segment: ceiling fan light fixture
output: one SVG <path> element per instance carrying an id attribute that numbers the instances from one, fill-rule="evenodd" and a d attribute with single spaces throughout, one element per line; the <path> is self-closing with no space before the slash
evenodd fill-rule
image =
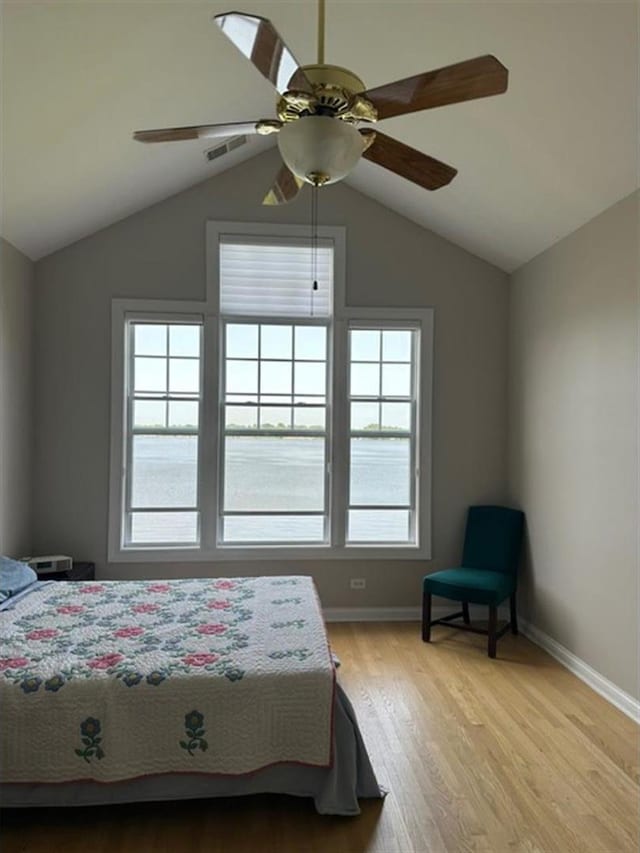
<path id="1" fill-rule="evenodd" d="M 308 183 L 315 185 L 327 185 L 341 180 L 354 168 L 363 153 L 365 142 L 359 132 L 352 124 L 327 116 L 310 115 L 285 124 L 278 135 L 278 144 L 282 158 L 292 173 Z"/>

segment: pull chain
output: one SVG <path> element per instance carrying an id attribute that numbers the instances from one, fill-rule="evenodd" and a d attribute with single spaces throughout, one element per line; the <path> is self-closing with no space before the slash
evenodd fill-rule
<path id="1" fill-rule="evenodd" d="M 318 190 L 318 185 L 312 185 L 311 194 L 311 274 L 312 284 L 310 304 L 310 312 L 312 317 L 314 314 L 314 296 L 318 289 L 318 202 L 317 198 Z"/>

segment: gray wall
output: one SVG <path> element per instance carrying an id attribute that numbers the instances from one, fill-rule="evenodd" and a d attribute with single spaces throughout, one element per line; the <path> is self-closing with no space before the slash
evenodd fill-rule
<path id="1" fill-rule="evenodd" d="M 506 377 L 508 286 L 506 274 L 341 184 L 323 189 L 320 195 L 320 222 L 347 227 L 347 293 L 350 306 L 435 306 L 435 353 L 433 471 L 433 562 L 429 565 L 415 561 L 320 561 L 272 565 L 254 562 L 241 564 L 106 564 L 109 434 L 110 304 L 113 297 L 204 299 L 205 283 L 204 231 L 206 219 L 309 223 L 309 196 L 279 210 L 261 208 L 260 201 L 279 164 L 272 151 L 131 217 L 38 262 L 36 314 L 37 417 L 47 417 L 47 429 L 38 429 L 36 447 L 36 549 L 68 552 L 78 559 L 95 559 L 101 576 L 113 578 L 298 571 L 313 573 L 325 606 L 388 606 L 417 605 L 420 594 L 420 579 L 425 571 L 451 565 L 459 558 L 465 510 L 470 502 L 504 500 L 506 491 Z M 349 576 L 366 577 L 367 589 L 361 593 L 348 590 Z"/>
<path id="2" fill-rule="evenodd" d="M 31 511 L 33 412 L 33 380 L 32 361 L 34 264 L 4 239 L 0 238 L 0 553 L 15 557 L 26 556 L 31 548 Z"/>
<path id="3" fill-rule="evenodd" d="M 511 497 L 527 511 L 528 555 L 522 599 L 529 620 L 633 696 L 638 696 L 638 213 L 640 193 L 629 196 L 521 268 L 512 278 L 510 301 L 510 429 L 509 468 Z"/>

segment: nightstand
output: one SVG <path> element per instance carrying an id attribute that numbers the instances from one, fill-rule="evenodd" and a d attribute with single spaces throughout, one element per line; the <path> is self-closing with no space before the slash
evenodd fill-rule
<path id="1" fill-rule="evenodd" d="M 95 564 L 92 562 L 74 562 L 70 570 L 58 572 L 38 572 L 38 581 L 48 580 L 63 581 L 89 581 L 95 579 Z"/>

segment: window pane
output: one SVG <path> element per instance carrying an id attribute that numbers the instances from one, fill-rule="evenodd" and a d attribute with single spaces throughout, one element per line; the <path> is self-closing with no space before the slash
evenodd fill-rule
<path id="1" fill-rule="evenodd" d="M 134 355 L 166 355 L 166 325 L 148 324 L 134 324 Z"/>
<path id="2" fill-rule="evenodd" d="M 131 517 L 131 543 L 137 544 L 145 543 L 152 544 L 178 543 L 176 544 L 198 544 L 198 512 L 164 512 L 142 513 L 132 512 Z"/>
<path id="3" fill-rule="evenodd" d="M 408 505 L 410 501 L 410 440 L 401 438 L 351 438 L 350 505 Z"/>
<path id="4" fill-rule="evenodd" d="M 351 360 L 358 361 L 380 361 L 380 342 L 381 334 L 379 330 L 351 330 Z"/>
<path id="5" fill-rule="evenodd" d="M 169 327 L 169 341 L 170 355 L 175 356 L 182 356 L 199 357 L 200 353 L 200 327 L 195 325 L 173 325 Z"/>
<path id="6" fill-rule="evenodd" d="M 382 395 L 394 397 L 400 396 L 409 397 L 411 394 L 411 369 L 410 365 L 384 364 L 382 368 Z"/>
<path id="7" fill-rule="evenodd" d="M 228 510 L 324 510 L 324 481 L 325 473 L 324 438 L 242 436 L 226 438 L 225 483 L 224 507 Z"/>
<path id="8" fill-rule="evenodd" d="M 225 425 L 227 429 L 246 429 L 250 428 L 254 429 L 258 427 L 257 407 L 249 406 L 231 406 L 227 405 L 225 408 Z"/>
<path id="9" fill-rule="evenodd" d="M 351 403 L 351 430 L 379 430 L 379 403 Z"/>
<path id="10" fill-rule="evenodd" d="M 260 391 L 264 394 L 291 394 L 291 362 L 278 362 L 262 361 L 260 365 Z"/>
<path id="11" fill-rule="evenodd" d="M 321 395 L 325 394 L 326 378 L 326 370 L 325 363 L 305 362 L 295 362 L 295 394 L 308 394 Z"/>
<path id="12" fill-rule="evenodd" d="M 351 366 L 351 383 L 350 392 L 352 396 L 378 396 L 380 392 L 380 366 L 376 364 L 363 364 L 353 363 Z"/>
<path id="13" fill-rule="evenodd" d="M 228 324 L 226 327 L 226 348 L 227 356 L 231 358 L 258 358 L 258 326 L 249 324 Z"/>
<path id="14" fill-rule="evenodd" d="M 199 404 L 195 401 L 169 401 L 169 427 L 176 429 L 197 429 L 199 421 Z"/>
<path id="15" fill-rule="evenodd" d="M 166 403 L 163 401 L 141 400 L 134 400 L 133 423 L 134 427 L 143 428 L 164 428 L 166 415 Z"/>
<path id="16" fill-rule="evenodd" d="M 184 393 L 199 394 L 200 374 L 199 360 L 189 359 L 177 359 L 171 358 L 169 364 L 169 387 L 170 393 Z"/>
<path id="17" fill-rule="evenodd" d="M 412 357 L 411 348 L 412 332 L 405 330 L 388 330 L 382 332 L 382 357 L 384 361 L 399 361 L 410 362 Z"/>
<path id="18" fill-rule="evenodd" d="M 411 403 L 382 403 L 381 409 L 382 409 L 381 430 L 410 431 L 411 425 Z"/>
<path id="19" fill-rule="evenodd" d="M 261 325 L 261 333 L 260 356 L 264 359 L 291 359 L 292 355 L 292 327 L 281 325 Z"/>
<path id="20" fill-rule="evenodd" d="M 294 409 L 294 427 L 297 429 L 307 429 L 324 430 L 326 421 L 326 411 L 324 407 L 307 407 L 303 408 L 298 408 Z"/>
<path id="21" fill-rule="evenodd" d="M 348 523 L 347 542 L 409 542 L 409 510 L 376 510 L 350 510 L 348 514 Z"/>
<path id="22" fill-rule="evenodd" d="M 258 388 L 258 373 L 257 362 L 248 362 L 228 360 L 226 364 L 226 389 L 228 393 L 239 394 L 243 393 L 248 394 L 257 394 Z"/>
<path id="23" fill-rule="evenodd" d="M 131 507 L 194 507 L 197 502 L 197 436 L 138 436 L 133 436 L 131 484 Z"/>
<path id="24" fill-rule="evenodd" d="M 296 542 L 322 542 L 324 534 L 324 519 L 322 515 L 314 516 L 295 516 L 278 515 L 274 516 L 234 516 L 226 517 L 223 522 L 223 541 L 227 543 L 242 542 L 281 542 L 285 543 Z"/>
<path id="25" fill-rule="evenodd" d="M 135 392 L 166 392 L 166 360 L 162 358 L 152 358 L 136 357 L 134 360 L 134 388 Z"/>
<path id="26" fill-rule="evenodd" d="M 291 429 L 291 407 L 260 407 L 260 429 Z"/>
<path id="27" fill-rule="evenodd" d="M 298 360 L 326 360 L 326 331 L 325 327 L 298 326 L 295 329 L 295 358 Z"/>

